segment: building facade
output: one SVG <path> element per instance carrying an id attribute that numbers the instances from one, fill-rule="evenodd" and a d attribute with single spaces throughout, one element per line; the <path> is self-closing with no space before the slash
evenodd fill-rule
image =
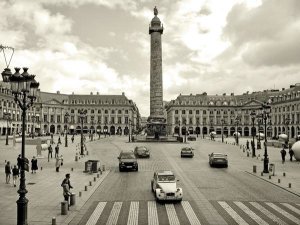
<path id="1" fill-rule="evenodd" d="M 68 94 L 40 92 L 39 90 L 37 99 L 32 107 L 27 111 L 26 126 L 26 132 L 30 133 L 34 132 L 38 134 L 52 133 L 57 134 L 65 132 L 71 133 L 80 133 L 82 127 L 84 133 L 105 133 L 113 135 L 126 135 L 130 132 L 134 132 L 140 128 L 140 114 L 138 108 L 134 102 L 126 97 L 124 93 L 120 95 L 100 95 L 99 93 L 87 95 Z M 21 132 L 22 127 L 21 114 L 21 110 L 14 101 L 11 91 L 5 83 L 0 83 L 0 135 L 11 135 L 14 131 L 17 133 Z M 82 122 L 79 113 L 82 109 L 86 111 L 86 115 Z M 69 113 L 69 117 L 65 116 Z"/>
<path id="2" fill-rule="evenodd" d="M 231 136 L 237 131 L 243 136 L 250 136 L 259 132 L 265 133 L 262 119 L 257 115 L 261 115 L 261 107 L 263 103 L 268 102 L 271 107 L 270 115 L 267 126 L 267 137 L 278 137 L 279 134 L 286 133 L 289 137 L 293 138 L 300 134 L 300 130 L 299 126 L 300 122 L 300 82 L 287 88 L 280 90 L 267 90 L 239 95 L 229 94 L 231 95 L 207 95 L 207 93 L 192 95 L 179 95 L 176 99 L 171 101 L 166 105 L 168 130 L 168 135 L 184 135 L 186 132 L 192 134 L 206 135 L 213 131 L 217 133 Z M 253 125 L 252 119 L 250 114 L 253 110 L 256 114 Z"/>

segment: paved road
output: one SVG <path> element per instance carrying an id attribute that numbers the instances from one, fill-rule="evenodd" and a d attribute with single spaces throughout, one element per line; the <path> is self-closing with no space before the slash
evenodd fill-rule
<path id="1" fill-rule="evenodd" d="M 117 156 L 121 150 L 132 150 L 137 143 L 125 143 L 125 138 L 109 138 L 96 142 L 88 143 L 92 154 L 110 169 L 110 173 L 75 218 L 71 221 L 69 225 L 82 224 L 94 225 L 99 224 L 200 224 L 293 224 L 300 224 L 300 198 L 286 191 L 245 172 L 251 163 L 242 159 L 242 152 L 235 146 L 199 139 L 195 142 L 184 144 L 171 144 L 145 143 L 151 150 L 151 159 L 138 159 L 139 167 L 139 172 L 119 172 Z M 150 182 L 154 171 L 163 169 L 173 170 L 179 180 L 178 185 L 184 189 L 184 200 L 180 203 L 172 203 L 168 204 L 156 203 L 150 188 Z M 208 164 L 208 154 L 213 151 L 218 152 L 227 152 L 229 160 L 229 168 L 210 168 Z M 180 148 L 188 144 L 195 148 L 195 158 L 180 158 Z"/>

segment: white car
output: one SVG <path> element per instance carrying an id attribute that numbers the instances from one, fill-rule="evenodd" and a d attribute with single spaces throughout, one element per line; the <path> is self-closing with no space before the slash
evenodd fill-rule
<path id="1" fill-rule="evenodd" d="M 171 171 L 156 171 L 154 174 L 153 178 L 151 181 L 151 188 L 155 195 L 156 200 L 159 201 L 165 200 L 170 201 L 181 201 L 183 197 L 183 192 L 182 188 L 177 187 L 176 180 L 174 173 Z"/>

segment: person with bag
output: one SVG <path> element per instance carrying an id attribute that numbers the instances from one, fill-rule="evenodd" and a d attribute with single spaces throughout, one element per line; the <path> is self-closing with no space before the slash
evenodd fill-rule
<path id="1" fill-rule="evenodd" d="M 70 183 L 70 174 L 66 174 L 66 178 L 63 180 L 61 185 L 63 188 L 63 192 L 64 200 L 68 202 L 68 209 L 69 211 L 69 206 L 70 206 L 69 202 L 70 196 L 73 194 L 70 191 L 71 188 L 73 188 Z"/>
<path id="2" fill-rule="evenodd" d="M 56 168 L 56 172 L 59 172 L 59 169 L 61 165 L 61 158 L 60 157 L 56 157 L 56 163 L 55 164 Z"/>
<path id="3" fill-rule="evenodd" d="M 50 144 L 48 148 L 48 161 L 49 163 L 50 155 L 52 159 L 52 154 L 53 150 L 51 144 Z"/>
<path id="4" fill-rule="evenodd" d="M 59 154 L 59 144 L 57 144 L 57 146 L 55 148 L 55 158 L 57 158 Z"/>
<path id="5" fill-rule="evenodd" d="M 19 170 L 15 164 L 12 170 L 13 178 L 13 184 L 15 188 L 16 186 L 17 177 L 19 177 Z"/>
<path id="6" fill-rule="evenodd" d="M 285 161 L 286 151 L 284 148 L 279 152 L 281 152 L 282 162 L 283 165 Z"/>
<path id="7" fill-rule="evenodd" d="M 31 161 L 31 167 L 32 173 L 36 173 L 36 170 L 38 170 L 37 159 L 35 157 L 34 155 Z"/>
<path id="8" fill-rule="evenodd" d="M 6 182 L 6 184 L 9 184 L 10 183 L 10 179 L 11 171 L 10 161 L 7 161 L 7 164 L 5 166 Z"/>
<path id="9" fill-rule="evenodd" d="M 293 160 L 294 152 L 291 147 L 289 149 L 290 161 L 292 161 Z"/>

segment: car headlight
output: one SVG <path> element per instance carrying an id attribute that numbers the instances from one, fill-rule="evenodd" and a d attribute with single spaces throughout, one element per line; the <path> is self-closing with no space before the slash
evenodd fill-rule
<path id="1" fill-rule="evenodd" d="M 161 189 L 160 188 L 160 193 L 164 193 L 165 192 Z"/>
<path id="2" fill-rule="evenodd" d="M 175 191 L 179 192 L 180 190 L 180 188 L 176 188 L 178 189 Z"/>

